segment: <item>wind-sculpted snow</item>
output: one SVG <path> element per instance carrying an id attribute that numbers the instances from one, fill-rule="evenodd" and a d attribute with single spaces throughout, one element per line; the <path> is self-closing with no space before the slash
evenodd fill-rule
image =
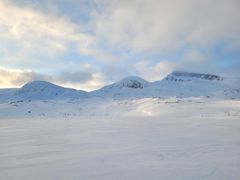
<path id="1" fill-rule="evenodd" d="M 124 180 L 136 179 L 141 180 L 149 179 L 154 180 L 164 179 L 177 180 L 181 179 L 232 180 L 240 179 L 240 143 L 240 100 L 222 100 L 211 98 L 180 98 L 172 97 L 170 98 L 150 98 L 113 100 L 98 98 L 86 100 L 69 101 L 23 101 L 0 104 L 0 179 L 19 180 L 51 180 L 55 179 L 64 180 L 88 179 L 105 180 L 119 179 Z"/>
<path id="2" fill-rule="evenodd" d="M 239 100 L 235 99 L 231 100 L 224 100 L 217 98 L 200 97 L 180 98 L 175 97 L 163 98 L 156 97 L 154 98 L 124 98 L 120 99 L 118 98 L 114 99 L 108 98 L 87 98 L 76 100 L 77 99 L 71 100 L 20 100 L 2 103 L 0 105 L 0 118 L 6 119 L 19 118 L 37 118 L 41 117 L 43 118 L 84 117 L 95 117 L 110 116 L 114 117 L 137 116 L 141 117 L 146 116 L 156 117 L 163 113 L 172 113 L 169 111 L 165 111 L 165 108 L 169 106 L 174 107 L 189 106 L 189 110 L 192 106 L 201 108 L 201 106 L 206 104 L 210 105 L 214 105 L 220 102 L 233 103 L 237 103 L 233 114 L 239 115 L 240 113 Z M 177 116 L 181 116 L 180 112 L 175 115 Z M 222 112 L 222 116 L 223 115 L 229 112 Z"/>

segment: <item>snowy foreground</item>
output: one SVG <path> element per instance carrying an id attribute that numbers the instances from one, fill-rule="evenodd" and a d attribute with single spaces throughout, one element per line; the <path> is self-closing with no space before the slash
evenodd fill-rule
<path id="1" fill-rule="evenodd" d="M 114 179 L 125 180 L 142 179 L 161 180 L 197 180 L 201 179 L 222 180 L 235 180 L 240 179 L 240 100 L 225 100 L 200 98 L 184 98 L 180 99 L 172 98 L 163 99 L 157 98 L 150 98 L 126 100 L 104 100 L 72 101 L 24 101 L 5 103 L 0 104 L 0 180 L 78 180 L 95 179 L 110 180 Z"/>

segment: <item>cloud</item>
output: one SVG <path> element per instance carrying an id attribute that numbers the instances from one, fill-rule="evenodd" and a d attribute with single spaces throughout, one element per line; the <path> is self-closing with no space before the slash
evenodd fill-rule
<path id="1" fill-rule="evenodd" d="M 134 67 L 137 72 L 142 75 L 142 77 L 146 79 L 146 80 L 153 81 L 161 80 L 163 78 L 168 74 L 172 72 L 176 68 L 176 64 L 173 62 L 166 61 L 162 61 L 156 64 L 151 64 L 150 61 L 144 60 L 146 61 L 141 61 L 135 64 Z"/>
<path id="2" fill-rule="evenodd" d="M 59 14 L 60 9 L 56 15 L 55 11 L 51 12 L 41 11 L 29 5 L 31 1 L 18 1 L 17 4 L 12 1 L 0 1 L 0 42 L 1 40 L 0 49 L 0 61 L 2 65 L 15 68 L 19 68 L 18 66 L 25 68 L 29 68 L 35 71 L 39 71 L 39 68 L 44 69 L 51 69 L 52 67 L 59 68 L 58 71 L 67 66 L 72 66 L 72 62 L 76 67 L 83 61 L 84 64 L 86 59 L 93 58 L 89 61 L 98 61 L 103 64 L 110 64 L 121 61 L 123 59 L 120 54 L 114 55 L 103 46 L 100 39 L 94 35 L 94 29 L 91 29 L 87 22 L 76 23 L 70 20 L 70 17 L 66 17 Z M 50 10 L 57 8 L 57 1 L 52 1 L 52 3 L 45 1 L 46 5 L 50 5 Z M 28 2 L 24 7 L 20 4 L 24 2 Z M 31 3 L 39 6 L 39 2 L 35 3 Z"/>
<path id="3" fill-rule="evenodd" d="M 39 79 L 47 80 L 66 86 L 89 90 L 98 88 L 109 82 L 113 82 L 129 75 L 139 75 L 148 80 L 158 80 L 175 69 L 190 71 L 207 72 L 225 72 L 229 59 L 234 63 L 239 60 L 240 44 L 240 26 L 238 22 L 240 4 L 239 0 L 214 0 L 210 1 L 204 0 L 200 1 L 194 0 L 107 0 L 77 1 L 71 0 L 67 2 L 62 0 L 41 1 L 25 0 L 0 0 L 0 60 L 1 66 L 8 67 L 13 69 L 1 69 L 2 76 L 0 83 L 4 86 L 18 86 L 30 80 Z M 231 58 L 226 58 L 229 54 Z"/>
<path id="4" fill-rule="evenodd" d="M 62 79 L 56 79 L 56 83 L 60 85 L 61 85 L 82 90 L 90 91 L 98 89 L 106 85 L 106 82 L 101 73 L 93 73 L 92 75 L 91 73 L 91 78 L 89 80 L 85 81 L 79 81 L 81 82 L 66 80 L 66 81 Z"/>
<path id="5" fill-rule="evenodd" d="M 31 9 L 29 5 L 21 6 L 2 0 L 0 3 L 0 15 L 1 37 L 16 41 L 25 49 L 29 49 L 37 51 L 43 50 L 48 53 L 56 53 L 69 51 L 75 48 L 82 54 L 95 57 L 109 62 L 117 60 L 120 61 L 124 58 L 116 58 L 126 51 L 131 51 L 137 53 L 150 53 L 165 54 L 172 53 L 180 49 L 189 46 L 194 46 L 204 48 L 210 48 L 214 46 L 218 43 L 225 43 L 227 48 L 239 50 L 240 46 L 240 25 L 237 18 L 240 14 L 239 8 L 240 4 L 238 0 L 213 0 L 210 2 L 206 0 L 201 1 L 183 0 L 171 0 L 167 1 L 161 0 L 114 0 L 110 1 L 106 0 L 96 0 L 91 2 L 91 9 L 87 6 L 85 1 L 70 1 L 66 3 L 55 1 L 43 1 L 50 10 L 60 8 L 55 16 L 54 11 L 44 15 L 43 7 L 37 12 L 37 8 Z M 86 22 L 75 23 L 69 20 L 71 16 L 76 16 L 76 12 L 68 13 L 69 17 L 63 17 L 58 13 L 67 8 L 63 5 L 68 5 L 71 7 L 86 7 L 90 11 L 84 11 L 88 19 Z M 36 2 L 37 6 L 42 3 Z M 114 52 L 120 52 L 115 55 Z M 29 0 L 27 4 L 31 4 Z M 18 1 L 23 3 L 24 1 Z"/>
<path id="6" fill-rule="evenodd" d="M 179 70 L 218 73 L 223 70 L 218 60 L 225 61 L 227 64 L 228 59 L 223 57 L 219 57 L 219 53 L 239 53 L 240 47 L 240 24 L 237 17 L 240 17 L 240 10 L 239 12 L 240 2 L 237 0 L 213 0 L 210 2 L 206 0 L 201 1 L 183 0 L 171 0 L 167 1 L 161 0 L 115 0 L 111 1 L 105 0 L 97 0 L 96 2 L 101 8 L 93 14 L 92 27 L 95 31 L 98 42 L 104 43 L 104 47 L 110 51 L 117 52 L 121 55 L 127 52 L 131 52 L 129 57 L 124 56 L 115 62 L 121 67 L 123 59 L 126 66 L 125 75 L 132 66 L 137 67 L 138 73 L 148 79 L 153 80 L 158 79 L 175 69 Z M 144 62 L 149 70 L 145 70 L 145 66 L 140 66 L 142 59 L 148 59 Z M 162 67 L 164 73 L 160 73 L 157 69 Z M 159 67 L 151 67 L 151 64 L 158 65 Z M 125 74 L 120 72 L 118 75 Z M 161 59 L 165 59 L 163 63 Z"/>
<path id="7" fill-rule="evenodd" d="M 68 51 L 71 44 L 73 43 L 77 47 L 76 50 L 80 49 L 84 49 L 94 43 L 94 38 L 90 35 L 84 31 L 81 26 L 73 23 L 65 17 L 56 17 L 52 15 L 45 15 L 44 13 L 32 9 L 27 6 L 25 7 L 19 7 L 13 4 L 6 1 L 0 1 L 0 39 L 3 41 L 17 43 L 19 49 L 25 53 L 46 53 L 49 55 L 51 55 Z"/>
<path id="8" fill-rule="evenodd" d="M 40 79 L 42 80 L 51 79 L 49 76 L 44 76 L 44 75 L 33 72 L 30 70 L 21 70 L 9 69 L 2 67 L 0 67 L 0 82 L 1 88 L 12 87 L 17 87 L 21 86 L 25 83 L 30 81 Z"/>
<path id="9" fill-rule="evenodd" d="M 61 85 L 75 88 L 89 91 L 97 89 L 101 87 L 106 84 L 102 73 L 97 70 L 93 65 L 89 64 L 84 64 L 77 70 L 64 70 L 55 75 L 54 81 L 59 84 Z"/>
<path id="10" fill-rule="evenodd" d="M 79 71 L 74 71 L 70 72 L 68 71 L 64 72 L 60 72 L 54 75 L 44 74 L 36 72 L 29 70 L 9 69 L 9 68 L 0 67 L 0 88 L 17 87 L 23 86 L 25 83 L 36 80 L 43 80 L 58 84 L 63 86 L 85 90 L 89 91 L 92 90 L 102 87 L 105 83 L 104 79 L 101 73 L 97 72 L 93 72 L 96 70 L 90 65 L 86 65 Z"/>
<path id="11" fill-rule="evenodd" d="M 238 0 L 213 0 L 210 2 L 206 0 L 199 1 L 185 0 L 171 0 L 167 1 L 163 0 L 122 0 L 113 0 L 115 1 L 99 0 L 98 3 L 102 5 L 102 10 L 95 14 L 95 25 L 97 35 L 107 42 L 111 46 L 128 48 L 135 52 L 142 52 L 163 54 L 172 53 L 187 46 L 193 46 L 205 48 L 210 48 L 214 46 L 218 43 L 224 42 L 229 47 L 233 47 L 239 50 L 240 46 L 240 40 L 239 36 L 240 30 L 240 25 L 237 17 L 240 17 L 240 13 L 239 9 L 240 3 Z"/>

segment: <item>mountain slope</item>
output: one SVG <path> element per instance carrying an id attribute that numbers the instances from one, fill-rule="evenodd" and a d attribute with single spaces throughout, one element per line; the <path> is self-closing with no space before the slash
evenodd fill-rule
<path id="1" fill-rule="evenodd" d="M 165 78 L 164 79 L 164 80 L 177 81 L 191 81 L 195 79 L 195 80 L 197 79 L 213 81 L 222 81 L 223 79 L 224 78 L 216 75 L 209 74 L 195 73 L 180 71 L 174 71 Z"/>
<path id="2" fill-rule="evenodd" d="M 102 88 L 91 92 L 79 91 L 74 89 L 66 88 L 44 81 L 35 81 L 25 84 L 22 88 L 18 89 L 4 89 L 0 90 L 0 102 L 8 101 L 21 100 L 36 100 L 59 99 L 79 99 L 88 97 L 93 99 L 97 97 L 100 98 L 134 98 L 157 97 L 196 97 L 200 96 L 215 97 L 231 99 L 236 98 L 240 99 L 240 78 L 235 78 L 223 77 L 215 75 L 209 74 L 192 73 L 179 71 L 174 71 L 163 79 L 158 81 L 153 82 L 149 82 L 139 77 L 135 76 L 130 76 L 123 79 L 115 83 L 105 86 Z"/>
<path id="3" fill-rule="evenodd" d="M 88 94 L 87 93 L 83 91 L 79 91 L 74 89 L 66 88 L 44 81 L 33 81 L 24 85 L 23 87 L 16 91 L 12 97 L 12 99 L 25 100 L 39 100 L 54 99 L 77 98 L 84 97 Z"/>
<path id="4" fill-rule="evenodd" d="M 12 98 L 11 97 L 20 89 L 18 88 L 7 88 L 5 89 L 0 89 L 0 102 L 3 102 L 8 100 Z"/>
<path id="5" fill-rule="evenodd" d="M 147 81 L 139 77 L 135 76 L 129 76 L 115 83 L 105 86 L 102 88 L 98 90 L 89 93 L 92 94 L 89 96 L 108 97 L 120 98 L 127 97 L 137 97 L 141 96 L 141 92 L 144 92 L 144 89 L 150 85 L 150 82 Z"/>
<path id="6" fill-rule="evenodd" d="M 157 97 L 169 97 L 173 96 L 180 97 L 201 96 L 205 96 L 209 97 L 211 96 L 225 98 L 240 98 L 240 84 L 238 79 L 221 77 L 216 75 L 208 74 L 192 73 L 180 71 L 175 71 L 170 74 L 166 76 L 163 80 L 152 82 L 148 82 L 143 79 L 139 77 L 128 77 L 110 85 L 104 87 L 91 93 L 91 96 L 120 98 L 134 98 Z"/>
<path id="7" fill-rule="evenodd" d="M 163 80 L 154 82 L 151 85 L 151 89 L 156 92 L 157 91 L 160 95 L 165 96 L 178 96 L 182 97 L 195 96 L 208 96 L 215 92 L 222 90 L 223 90 L 227 87 L 224 82 L 225 82 L 224 78 L 219 76 L 207 74 L 192 73 L 177 71 L 175 71 L 164 78 Z"/>
<path id="8" fill-rule="evenodd" d="M 193 73 L 178 71 L 174 71 L 162 80 L 151 83 L 151 84 L 148 89 L 146 89 L 151 95 L 155 95 L 158 94 L 161 96 L 174 96 L 181 97 L 200 96 L 204 96 L 225 97 L 224 91 L 230 91 L 234 89 L 240 89 L 240 85 L 237 80 L 238 79 L 221 77 L 216 75 L 208 74 Z M 240 94 L 235 93 L 235 94 L 230 95 L 231 91 L 228 96 L 230 98 L 239 98 Z"/>

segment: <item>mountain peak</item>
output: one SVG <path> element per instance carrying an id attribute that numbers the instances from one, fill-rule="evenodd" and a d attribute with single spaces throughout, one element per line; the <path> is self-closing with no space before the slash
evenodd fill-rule
<path id="1" fill-rule="evenodd" d="M 83 91 L 78 91 L 74 89 L 66 88 L 62 87 L 46 81 L 32 81 L 27 83 L 15 93 L 15 97 L 19 99 L 36 99 L 40 100 L 62 98 L 70 98 L 81 97 L 85 95 L 87 93 Z"/>
<path id="2" fill-rule="evenodd" d="M 65 99 L 76 99 L 83 98 L 100 97 L 127 98 L 134 97 L 132 98 L 152 97 L 177 96 L 181 97 L 198 96 L 206 96 L 210 94 L 219 93 L 229 94 L 228 97 L 239 97 L 239 81 L 237 80 L 226 78 L 212 74 L 196 73 L 180 71 L 174 71 L 162 80 L 153 82 L 149 82 L 137 76 L 129 76 L 122 79 L 112 84 L 103 87 L 103 88 L 90 92 L 81 91 L 62 87 L 46 81 L 32 81 L 26 84 L 19 89 L 16 89 L 12 91 L 8 90 L 0 92 L 0 97 L 1 101 L 8 99 L 11 100 L 49 100 L 56 99 L 60 100 Z"/>
<path id="3" fill-rule="evenodd" d="M 42 81 L 38 80 L 36 81 L 32 81 L 27 83 L 23 86 L 22 87 L 17 93 L 17 95 L 29 94 L 30 92 L 31 96 L 33 95 L 40 95 L 45 94 L 43 95 L 49 94 L 49 95 L 53 94 L 57 95 L 60 93 L 58 92 L 63 92 L 65 88 L 62 87 L 46 81 Z"/>
<path id="4" fill-rule="evenodd" d="M 196 79 L 209 80 L 213 80 L 218 81 L 223 80 L 223 77 L 218 76 L 213 74 L 195 73 L 182 71 L 173 71 L 172 73 L 167 76 L 164 80 L 175 81 L 190 81 L 192 79 Z"/>
<path id="5" fill-rule="evenodd" d="M 31 89 L 38 88 L 36 89 L 41 88 L 51 87 L 51 88 L 53 87 L 58 88 L 56 87 L 60 88 L 61 88 L 61 87 L 52 83 L 45 81 L 39 80 L 35 80 L 37 81 L 31 81 L 27 83 L 23 86 L 22 87 L 21 89 Z"/>
<path id="6" fill-rule="evenodd" d="M 143 88 L 149 84 L 149 82 L 137 76 L 130 76 L 126 77 L 123 79 L 111 85 L 116 86 L 122 88 L 122 87 L 133 88 Z"/>

